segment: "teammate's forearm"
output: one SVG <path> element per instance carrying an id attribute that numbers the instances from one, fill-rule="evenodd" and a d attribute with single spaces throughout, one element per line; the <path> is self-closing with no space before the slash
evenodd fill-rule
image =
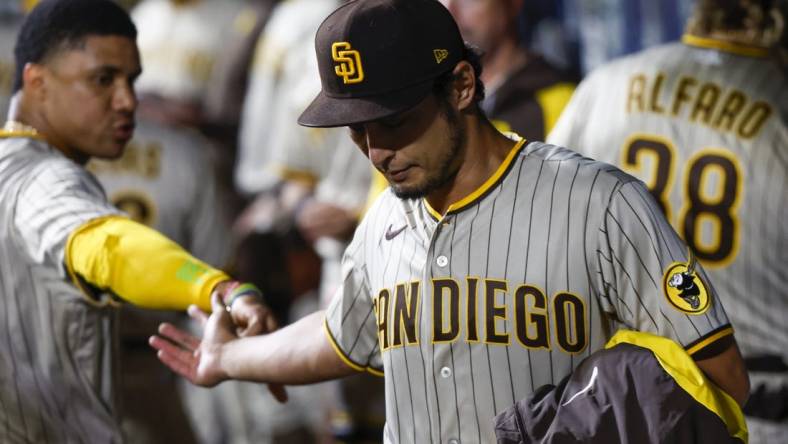
<path id="1" fill-rule="evenodd" d="M 154 230 L 126 218 L 114 216 L 88 222 L 73 232 L 69 238 L 66 248 L 65 258 L 66 268 L 78 286 L 77 274 L 98 288 L 111 290 L 126 301 L 145 308 L 168 309 L 184 309 L 193 303 L 205 310 L 210 310 L 210 293 L 217 283 L 230 278 L 223 272 L 213 268 L 195 258 L 175 243 Z"/>
<path id="2" fill-rule="evenodd" d="M 229 378 L 270 383 L 280 383 L 292 385 L 316 383 L 357 373 L 342 361 L 332 348 L 323 328 L 324 312 L 318 311 L 276 332 L 266 335 L 239 339 L 224 345 L 219 359 L 222 370 Z"/>

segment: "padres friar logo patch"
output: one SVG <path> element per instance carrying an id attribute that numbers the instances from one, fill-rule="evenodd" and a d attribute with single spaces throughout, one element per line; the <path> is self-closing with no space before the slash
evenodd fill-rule
<path id="1" fill-rule="evenodd" d="M 364 73 L 359 52 L 352 49 L 350 43 L 346 42 L 335 42 L 332 46 L 332 59 L 336 62 L 335 69 L 336 76 L 342 77 L 344 84 L 353 84 L 362 82 L 364 79 Z"/>
<path id="2" fill-rule="evenodd" d="M 663 278 L 663 290 L 670 303 L 679 310 L 688 314 L 695 315 L 701 314 L 708 310 L 710 299 L 706 285 L 697 274 L 695 270 L 695 260 L 692 255 L 688 263 L 673 263 L 666 271 Z"/>

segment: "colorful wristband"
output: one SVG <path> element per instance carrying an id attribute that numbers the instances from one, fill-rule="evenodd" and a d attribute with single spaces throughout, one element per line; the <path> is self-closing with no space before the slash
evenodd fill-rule
<path id="1" fill-rule="evenodd" d="M 245 283 L 236 286 L 230 291 L 224 301 L 227 311 L 230 312 L 232 306 L 237 299 L 248 296 L 253 297 L 263 304 L 263 296 L 260 290 L 254 285 L 250 283 Z"/>

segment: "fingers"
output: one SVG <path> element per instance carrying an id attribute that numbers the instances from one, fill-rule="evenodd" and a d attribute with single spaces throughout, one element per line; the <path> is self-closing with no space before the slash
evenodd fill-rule
<path id="1" fill-rule="evenodd" d="M 168 367 L 176 373 L 194 382 L 194 371 L 196 359 L 193 353 L 181 348 L 161 337 L 157 336 L 153 336 L 149 339 L 149 343 L 157 352 L 157 357 Z"/>
<path id="2" fill-rule="evenodd" d="M 270 392 L 278 402 L 282 403 L 286 403 L 288 400 L 288 395 L 284 385 L 280 384 L 268 384 L 268 388 Z"/>
<path id="3" fill-rule="evenodd" d="M 264 320 L 265 328 L 266 333 L 267 332 L 271 332 L 275 331 L 278 327 L 278 324 L 276 319 L 270 311 Z"/>
<path id="4" fill-rule="evenodd" d="M 199 348 L 200 340 L 192 335 L 180 329 L 169 323 L 162 323 L 159 327 L 158 331 L 161 336 L 176 344 L 190 352 L 191 352 Z"/>
<path id="5" fill-rule="evenodd" d="M 211 305 L 213 313 L 222 312 L 226 312 L 226 307 L 222 299 L 222 295 L 220 295 L 218 291 L 211 294 Z"/>
<path id="6" fill-rule="evenodd" d="M 191 318 L 197 321 L 202 326 L 204 326 L 208 319 L 208 315 L 198 307 L 195 305 L 191 305 L 187 308 L 187 312 Z"/>
<path id="7" fill-rule="evenodd" d="M 259 334 L 264 333 L 263 325 L 256 316 L 244 326 L 240 326 L 236 328 L 237 335 L 240 337 L 254 336 Z"/>

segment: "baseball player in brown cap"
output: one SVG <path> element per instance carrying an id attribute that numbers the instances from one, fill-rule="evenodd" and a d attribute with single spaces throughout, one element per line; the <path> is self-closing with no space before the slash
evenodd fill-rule
<path id="1" fill-rule="evenodd" d="M 703 372 L 724 390 L 733 407 L 747 398 L 748 382 L 729 322 L 701 267 L 693 263 L 684 244 L 661 215 L 642 183 L 612 166 L 583 158 L 570 150 L 499 133 L 476 106 L 484 94 L 479 78 L 478 56 L 466 49 L 450 13 L 435 0 L 367 0 L 348 2 L 322 23 L 315 42 L 323 90 L 298 120 L 302 125 L 322 127 L 349 126 L 350 136 L 391 184 L 366 214 L 343 258 L 342 283 L 329 307 L 270 335 L 236 339 L 217 299 L 202 342 L 165 324 L 151 342 L 167 365 L 196 383 L 210 386 L 229 378 L 296 384 L 310 383 L 365 371 L 385 377 L 387 410 L 383 441 L 391 443 L 459 443 L 494 442 L 493 417 L 543 384 L 558 382 L 592 352 L 599 349 L 622 326 L 667 337 L 686 349 Z M 698 289 L 698 304 L 694 309 L 667 283 L 675 273 L 685 273 Z"/>

